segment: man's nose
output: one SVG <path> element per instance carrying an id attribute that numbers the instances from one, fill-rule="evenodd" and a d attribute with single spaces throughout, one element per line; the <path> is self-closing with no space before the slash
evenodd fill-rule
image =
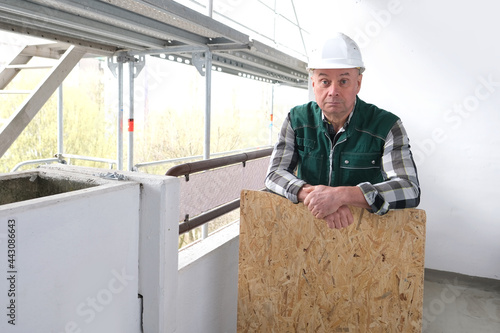
<path id="1" fill-rule="evenodd" d="M 336 83 L 332 83 L 328 89 L 328 94 L 333 96 L 338 95 L 338 90 L 339 88 L 337 84 Z"/>

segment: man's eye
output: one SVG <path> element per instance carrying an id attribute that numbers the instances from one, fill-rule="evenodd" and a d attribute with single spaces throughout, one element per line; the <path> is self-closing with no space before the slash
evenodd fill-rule
<path id="1" fill-rule="evenodd" d="M 320 82 L 324 85 L 328 85 L 330 83 L 328 81 L 324 80 Z"/>
<path id="2" fill-rule="evenodd" d="M 348 80 L 344 79 L 340 81 L 340 84 L 344 85 L 347 84 Z"/>

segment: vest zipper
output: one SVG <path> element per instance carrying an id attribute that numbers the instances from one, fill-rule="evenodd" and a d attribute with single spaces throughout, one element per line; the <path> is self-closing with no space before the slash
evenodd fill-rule
<path id="1" fill-rule="evenodd" d="M 336 140 L 338 141 L 333 146 L 331 149 L 330 156 L 330 165 L 329 182 L 329 186 L 332 186 L 332 177 L 333 165 L 333 160 L 335 148 L 338 144 L 345 142 L 348 139 L 346 138 L 345 138 L 341 141 Z M 333 144 L 331 140 L 329 138 L 331 146 Z M 337 135 L 341 135 L 342 132 L 337 133 Z M 339 172 L 339 170 L 336 171 Z"/>
<path id="2" fill-rule="evenodd" d="M 324 134 L 327 138 L 330 145 L 329 164 L 329 177 L 328 186 L 331 186 L 332 171 L 333 159 L 333 143 L 328 133 L 324 133 Z"/>

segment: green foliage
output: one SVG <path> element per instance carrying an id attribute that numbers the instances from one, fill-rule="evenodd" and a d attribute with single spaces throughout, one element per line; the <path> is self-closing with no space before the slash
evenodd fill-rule
<path id="1" fill-rule="evenodd" d="M 104 104 L 104 88 L 103 75 L 102 71 L 96 69 L 92 67 L 83 71 L 74 72 L 75 76 L 78 75 L 78 84 L 70 85 L 64 89 L 64 147 L 65 153 L 86 156 L 90 156 L 111 159 L 116 159 L 116 132 L 115 117 L 111 110 L 106 110 Z M 101 163 L 77 161 L 78 165 L 83 165 L 97 167 L 107 167 Z"/>
<path id="2" fill-rule="evenodd" d="M 103 96 L 103 85 L 102 76 L 97 69 L 83 71 L 77 66 L 67 78 L 63 87 L 64 131 L 64 143 L 65 151 L 72 154 L 108 158 L 114 158 L 115 154 L 115 131 L 109 123 L 110 116 L 104 111 Z M 57 153 L 57 91 L 51 97 L 0 160 L 0 172 L 8 172 L 19 162 L 30 160 L 53 158 Z M 46 73 L 46 72 L 24 75 L 18 75 L 6 89 L 33 89 L 43 78 Z M 24 102 L 28 95 L 8 95 L 3 97 L 0 117 L 7 120 Z M 76 164 L 99 167 L 103 167 L 102 163 L 77 161 Z M 34 165 L 26 165 L 24 169 L 34 168 Z M 90 59 L 81 61 L 88 62 L 97 60 Z"/>

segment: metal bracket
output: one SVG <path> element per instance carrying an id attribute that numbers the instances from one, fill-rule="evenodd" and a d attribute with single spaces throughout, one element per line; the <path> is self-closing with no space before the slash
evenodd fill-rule
<path id="1" fill-rule="evenodd" d="M 107 60 L 108 67 L 115 78 L 117 78 L 118 74 L 117 70 L 118 66 L 118 62 L 114 62 L 114 57 L 108 57 Z"/>
<path id="2" fill-rule="evenodd" d="M 104 179 L 115 180 L 124 181 L 122 180 L 127 180 L 127 176 L 126 178 L 125 175 L 117 173 L 117 172 L 110 172 L 106 173 L 102 173 L 96 174 L 93 175 Z"/>
<path id="3" fill-rule="evenodd" d="M 117 69 L 119 63 L 125 63 L 134 62 L 134 78 L 138 78 L 137 77 L 145 66 L 145 55 L 130 55 L 127 53 L 122 53 L 112 57 L 108 57 L 107 61 L 108 67 L 112 73 L 115 78 L 117 77 Z"/>
<path id="4" fill-rule="evenodd" d="M 204 52 L 197 52 L 192 54 L 192 63 L 198 71 L 199 72 L 201 76 L 205 76 L 205 71 L 203 71 L 203 69 L 206 64 L 206 53 Z"/>
<path id="5" fill-rule="evenodd" d="M 67 164 L 67 161 L 64 159 L 63 154 L 58 154 L 60 153 L 56 154 L 53 156 L 59 160 L 57 162 L 61 164 Z"/>
<path id="6" fill-rule="evenodd" d="M 140 55 L 135 57 L 134 56 L 135 61 L 134 68 L 134 78 L 138 78 L 137 77 L 145 66 L 145 55 Z"/>

